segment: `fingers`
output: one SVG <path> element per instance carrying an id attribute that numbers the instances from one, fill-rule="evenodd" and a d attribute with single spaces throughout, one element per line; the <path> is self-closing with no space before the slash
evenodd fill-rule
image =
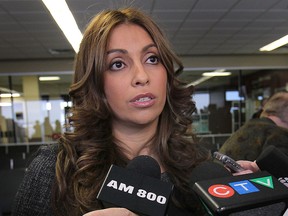
<path id="1" fill-rule="evenodd" d="M 237 161 L 243 168 L 247 170 L 251 170 L 252 172 L 256 172 L 260 170 L 258 166 L 255 161 L 251 162 L 253 161 L 240 160 L 238 161 Z"/>
<path id="2" fill-rule="evenodd" d="M 123 208 L 108 208 L 106 209 L 98 210 L 87 213 L 82 216 L 137 216 L 136 214 L 132 212 L 127 209 Z"/>
<path id="3" fill-rule="evenodd" d="M 233 173 L 233 176 L 244 175 L 245 174 L 254 173 L 250 170 L 244 170 L 244 171 Z"/>

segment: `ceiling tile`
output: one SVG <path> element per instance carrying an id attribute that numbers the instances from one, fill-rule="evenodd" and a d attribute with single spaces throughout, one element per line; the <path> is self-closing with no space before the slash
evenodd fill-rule
<path id="1" fill-rule="evenodd" d="M 196 0 L 176 0 L 178 1 L 172 0 L 155 0 L 154 3 L 155 3 L 154 8 L 154 10 L 164 10 L 162 9 L 169 10 L 185 10 L 189 9 L 195 4 Z"/>
<path id="2" fill-rule="evenodd" d="M 221 9 L 228 10 L 237 2 L 239 1 L 237 0 L 219 0 L 215 1 L 207 0 L 201 0 L 200 2 L 199 0 L 194 8 L 198 10 L 217 10 Z"/>
<path id="3" fill-rule="evenodd" d="M 179 0 L 127 0 L 67 0 L 67 3 L 71 10 L 79 26 L 80 30 L 83 30 L 91 18 L 101 10 L 109 8 L 117 8 L 129 4 L 144 10 L 152 15 L 168 37 L 178 53 L 185 55 L 209 55 L 217 53 L 226 54 L 248 54 L 255 53 L 259 56 L 258 46 L 262 45 L 276 39 L 288 34 L 287 28 L 288 24 L 288 4 L 287 0 Z M 0 48 L 0 60 L 7 59 L 22 59 L 37 58 L 41 59 L 50 58 L 62 58 L 66 55 L 72 58 L 73 54 L 65 54 L 57 56 L 51 56 L 48 49 L 71 50 L 71 46 L 66 39 L 50 15 L 48 11 L 40 0 L 0 0 Z M 30 47 L 30 54 L 26 52 L 26 47 Z M 284 48 L 276 52 L 285 52 Z M 21 47 L 25 47 L 24 52 Z"/>
<path id="4" fill-rule="evenodd" d="M 266 10 L 265 9 L 273 7 L 273 6 L 279 2 L 279 0 L 240 0 L 242 1 L 238 1 L 237 5 L 235 5 L 234 9 L 250 10 L 257 9 L 257 10 L 262 9 Z"/>

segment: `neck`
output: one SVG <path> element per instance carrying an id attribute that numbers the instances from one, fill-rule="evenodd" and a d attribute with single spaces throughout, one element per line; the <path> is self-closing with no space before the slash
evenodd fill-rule
<path id="1" fill-rule="evenodd" d="M 127 156 L 131 159 L 139 155 L 153 155 L 153 154 L 150 149 L 151 140 L 152 138 L 156 133 L 157 128 L 158 120 L 156 120 L 148 124 L 142 125 L 129 125 L 117 124 L 115 121 L 113 124 L 113 134 L 115 138 L 119 141 L 118 145 L 122 147 L 126 152 Z"/>
<path id="2" fill-rule="evenodd" d="M 288 123 L 276 116 L 268 116 L 268 118 L 272 120 L 277 126 L 285 128 L 288 128 Z"/>

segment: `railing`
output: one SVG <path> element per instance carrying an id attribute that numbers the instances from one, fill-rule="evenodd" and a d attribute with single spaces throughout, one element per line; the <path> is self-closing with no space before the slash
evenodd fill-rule
<path id="1" fill-rule="evenodd" d="M 33 158 L 33 154 L 41 145 L 50 144 L 56 144 L 56 141 L 49 142 L 38 142 L 16 143 L 0 144 L 0 169 L 6 169 L 25 168 L 28 164 Z M 230 134 L 197 134 L 197 136 L 200 140 L 201 144 L 208 149 L 212 151 L 218 150 L 226 140 L 228 138 L 232 135 Z"/>
<path id="2" fill-rule="evenodd" d="M 208 146 L 204 146 L 207 148 L 211 150 L 219 150 L 220 148 L 223 144 L 231 135 L 231 133 L 226 133 L 228 134 L 197 134 L 197 137 L 201 139 L 199 140 L 207 145 Z M 211 142 L 207 142 L 207 140 L 211 140 Z"/>
<path id="3" fill-rule="evenodd" d="M 53 144 L 58 142 L 50 141 L 52 142 L 35 142 L 19 143 L 10 143 L 0 144 L 0 148 L 5 148 L 5 154 L 9 154 L 9 148 L 18 147 L 24 147 L 22 146 L 26 147 L 26 151 L 24 152 L 29 153 L 30 153 L 30 148 L 33 146 L 38 146 L 48 144 Z"/>
<path id="4" fill-rule="evenodd" d="M 11 170 L 19 168 L 25 168 L 28 166 L 29 162 L 31 162 L 35 155 L 33 153 L 42 145 L 49 144 L 53 144 L 57 142 L 30 142 L 28 143 L 16 143 L 0 144 L 0 170 L 7 170 L 7 169 Z"/>

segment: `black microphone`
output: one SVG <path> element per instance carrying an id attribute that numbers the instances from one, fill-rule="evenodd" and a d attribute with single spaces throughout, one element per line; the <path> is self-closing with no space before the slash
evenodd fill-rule
<path id="1" fill-rule="evenodd" d="M 111 164 L 111 166 L 98 194 L 97 198 L 102 201 L 105 207 L 124 207 L 137 214 L 151 216 L 163 216 L 165 215 L 169 199 L 173 189 L 173 184 L 166 182 L 160 180 L 161 173 L 159 163 L 151 157 L 143 155 L 132 159 L 125 169 Z"/>
<path id="2" fill-rule="evenodd" d="M 209 215 L 234 216 L 252 216 L 259 215 L 263 216 L 265 215 L 282 216 L 287 208 L 288 200 L 288 189 L 276 179 L 276 178 L 266 171 L 236 176 L 232 176 L 229 172 L 227 173 L 222 165 L 212 162 L 207 162 L 199 165 L 192 173 L 191 186 L 194 191 L 199 197 Z"/>
<path id="3" fill-rule="evenodd" d="M 282 152 L 274 146 L 270 146 L 266 148 L 263 151 L 256 160 L 256 163 L 261 170 L 263 170 L 267 171 L 277 178 L 277 179 L 287 187 L 288 187 L 288 156 Z"/>

